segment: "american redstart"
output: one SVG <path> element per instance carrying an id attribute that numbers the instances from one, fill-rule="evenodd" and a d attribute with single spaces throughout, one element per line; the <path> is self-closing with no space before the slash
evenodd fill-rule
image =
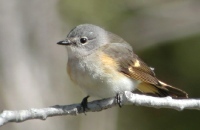
<path id="1" fill-rule="evenodd" d="M 83 107 L 87 107 L 87 97 L 92 96 L 103 98 L 113 97 L 122 92 L 127 91 L 131 91 L 138 90 L 143 93 L 161 97 L 170 96 L 174 98 L 187 98 L 188 94 L 184 91 L 167 84 L 157 79 L 154 72 L 152 68 L 147 66 L 133 51 L 131 46 L 124 40 L 120 37 L 97 26 L 90 24 L 83 24 L 76 27 L 70 31 L 66 39 L 57 43 L 57 44 L 66 46 L 68 54 L 67 71 L 72 81 L 79 86 L 86 92 L 88 96 L 83 99 L 82 103 Z"/>

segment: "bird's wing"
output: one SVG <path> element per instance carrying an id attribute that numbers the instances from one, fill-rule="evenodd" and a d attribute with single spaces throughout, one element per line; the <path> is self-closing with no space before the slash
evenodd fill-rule
<path id="1" fill-rule="evenodd" d="M 188 98 L 188 94 L 184 91 L 180 89 L 173 87 L 160 81 L 156 78 L 155 74 L 152 69 L 145 64 L 135 53 L 134 55 L 132 48 L 129 44 L 125 43 L 112 43 L 110 44 L 104 45 L 101 49 L 106 55 L 115 61 L 118 67 L 118 71 L 131 78 L 137 80 L 141 81 L 141 82 L 137 87 L 138 90 L 144 93 L 152 94 L 156 96 L 171 96 L 175 98 Z"/>
<path id="2" fill-rule="evenodd" d="M 101 47 L 102 51 L 110 57 L 115 60 L 119 67 L 118 66 L 118 71 L 122 72 L 123 73 L 127 76 L 134 79 L 147 83 L 154 85 L 158 85 L 159 83 L 157 78 L 156 78 L 154 73 L 152 69 L 145 64 L 137 55 L 133 53 L 132 48 L 129 44 L 123 43 L 110 43 L 112 44 L 103 45 L 105 46 Z"/>

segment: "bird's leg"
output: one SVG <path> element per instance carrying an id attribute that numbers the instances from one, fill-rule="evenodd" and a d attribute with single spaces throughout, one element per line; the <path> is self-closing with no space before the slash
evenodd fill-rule
<path id="1" fill-rule="evenodd" d="M 86 115 L 85 111 L 86 113 L 86 109 L 88 109 L 88 103 L 87 99 L 91 96 L 88 96 L 84 97 L 81 103 L 81 107 L 83 108 L 83 111 Z"/>
<path id="2" fill-rule="evenodd" d="M 122 101 L 120 95 L 120 93 L 117 93 L 116 97 L 117 103 L 121 109 L 122 106 Z"/>

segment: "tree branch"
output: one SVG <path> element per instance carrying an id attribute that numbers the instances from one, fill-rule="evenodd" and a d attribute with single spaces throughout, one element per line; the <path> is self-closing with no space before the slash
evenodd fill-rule
<path id="1" fill-rule="evenodd" d="M 0 115 L 0 126 L 10 122 L 21 122 L 32 119 L 38 119 L 45 120 L 47 117 L 65 115 L 77 115 L 83 113 L 83 111 L 80 105 L 81 104 L 74 104 L 70 105 L 58 105 L 46 108 L 37 109 L 33 108 L 28 110 L 10 111 L 4 110 Z M 200 100 L 190 99 L 173 99 L 170 97 L 161 98 L 157 97 L 153 97 L 144 95 L 135 94 L 127 91 L 122 94 L 120 94 L 121 100 L 123 105 L 128 104 L 135 104 L 135 105 L 151 107 L 158 108 L 168 108 L 175 109 L 180 111 L 184 109 L 196 109 L 200 110 Z M 117 105 L 116 99 L 114 98 L 110 98 L 106 99 L 93 101 L 88 103 L 88 107 L 89 109 L 85 111 L 87 112 L 91 112 L 100 111 Z"/>

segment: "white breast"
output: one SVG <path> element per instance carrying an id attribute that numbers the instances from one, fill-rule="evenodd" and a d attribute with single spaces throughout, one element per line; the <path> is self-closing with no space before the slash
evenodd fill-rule
<path id="1" fill-rule="evenodd" d="M 81 87 L 83 91 L 85 91 L 88 95 L 102 98 L 113 97 L 117 95 L 115 94 L 125 91 L 133 91 L 136 87 L 138 83 L 138 82 L 122 74 L 121 74 L 115 70 L 110 69 L 111 73 L 109 73 L 109 74 L 104 71 L 106 70 L 102 68 L 102 64 L 99 61 L 97 56 L 90 55 L 90 56 L 84 58 L 84 61 L 83 59 L 79 59 L 69 58 L 68 63 L 68 68 L 70 71 L 69 75 L 73 81 Z"/>

